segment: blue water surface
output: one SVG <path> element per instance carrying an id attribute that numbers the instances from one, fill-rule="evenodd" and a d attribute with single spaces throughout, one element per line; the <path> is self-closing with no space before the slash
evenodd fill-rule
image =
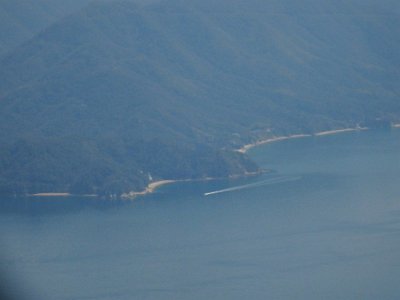
<path id="1" fill-rule="evenodd" d="M 109 201 L 93 198 L 1 198 L 0 215 L 1 271 L 7 286 L 24 299 L 177 299 L 400 299 L 400 131 L 389 132 L 356 132 L 337 135 L 289 140 L 252 149 L 249 155 L 270 172 L 257 177 L 244 179 L 178 183 L 165 186 L 152 195 L 129 201 Z M 223 190 L 207 196 L 203 194 Z"/>

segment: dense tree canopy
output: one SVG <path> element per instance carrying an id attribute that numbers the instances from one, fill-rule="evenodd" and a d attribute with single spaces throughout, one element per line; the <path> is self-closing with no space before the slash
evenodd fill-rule
<path id="1" fill-rule="evenodd" d="M 378 117 L 393 121 L 400 121 L 400 38 L 400 9 L 396 1 L 326 1 L 308 0 L 254 1 L 95 1 L 82 8 L 76 3 L 68 8 L 58 7 L 58 11 L 74 12 L 55 21 L 42 22 L 25 38 L 11 43 L 1 34 L 0 85 L 0 152 L 0 191 L 23 193 L 54 191 L 110 194 L 142 189 L 151 178 L 160 179 L 218 177 L 258 170 L 246 156 L 233 151 L 244 144 L 273 135 L 304 133 L 353 126 Z M 16 25 L 17 19 L 15 12 L 6 22 Z M 0 13 L 4 14 L 5 6 L 0 6 Z M 31 23 L 39 24 L 32 15 Z"/>

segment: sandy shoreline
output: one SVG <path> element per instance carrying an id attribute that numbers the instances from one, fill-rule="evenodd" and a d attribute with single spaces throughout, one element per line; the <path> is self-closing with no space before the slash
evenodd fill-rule
<path id="1" fill-rule="evenodd" d="M 286 140 L 299 138 L 324 136 L 356 131 L 367 130 L 369 128 L 359 127 L 354 128 L 348 128 L 325 131 L 318 132 L 313 134 L 297 134 L 286 136 L 279 136 L 257 141 L 254 143 L 244 145 L 242 148 L 236 150 L 237 152 L 244 153 L 253 148 L 262 145 L 281 141 Z M 142 191 L 137 192 L 133 191 L 120 195 L 120 198 L 125 199 L 133 199 L 139 196 L 143 196 L 148 194 L 153 193 L 159 188 L 165 185 L 178 182 L 187 182 L 204 181 L 213 180 L 228 179 L 226 178 L 218 178 L 206 177 L 208 178 L 192 179 L 168 180 L 160 180 L 149 183 L 147 187 Z M 73 195 L 69 193 L 45 192 L 47 193 L 38 193 L 27 195 L 34 197 L 67 197 L 74 196 L 95 197 L 99 195 Z M 247 173 L 243 175 L 236 175 L 230 176 L 227 178 L 237 178 L 249 176 L 255 176 L 261 172 L 253 172 L 251 173 Z M 400 128 L 400 124 L 392 124 L 392 128 Z"/>
<path id="2" fill-rule="evenodd" d="M 148 194 L 153 193 L 159 188 L 165 185 L 173 183 L 182 182 L 202 182 L 214 180 L 231 179 L 237 179 L 243 177 L 255 176 L 266 172 L 265 170 L 259 170 L 261 171 L 253 172 L 246 172 L 245 174 L 241 175 L 240 174 L 236 175 L 232 175 L 228 177 L 208 177 L 196 179 L 186 179 L 166 180 L 162 180 L 156 181 L 149 183 L 145 190 L 139 192 L 131 191 L 132 192 L 122 194 L 121 197 L 123 199 L 127 199 L 132 200 L 139 196 L 143 196 Z"/>
<path id="3" fill-rule="evenodd" d="M 274 137 L 263 140 L 260 140 L 254 143 L 245 145 L 241 148 L 235 151 L 242 153 L 245 153 L 252 148 L 262 145 L 275 142 L 291 139 L 309 137 L 313 135 L 307 134 L 295 134 L 297 135 L 284 136 Z"/>
<path id="4" fill-rule="evenodd" d="M 29 194 L 26 196 L 33 197 L 69 197 L 73 196 L 86 197 L 96 197 L 99 195 L 93 194 L 78 194 L 78 195 L 65 192 L 44 192 L 42 193 Z"/>
<path id="5" fill-rule="evenodd" d="M 29 196 L 38 197 L 68 197 L 72 195 L 69 193 L 60 193 L 52 192 L 48 192 L 46 193 L 38 193 L 32 194 Z"/>
<path id="6" fill-rule="evenodd" d="M 138 196 L 143 196 L 148 194 L 153 193 L 159 188 L 164 185 L 172 183 L 182 181 L 186 181 L 184 180 L 158 180 L 160 181 L 155 181 L 148 184 L 148 185 L 144 190 L 139 192 L 134 191 L 128 192 L 130 193 L 125 193 L 120 196 L 123 199 L 133 199 L 137 197 Z"/>
<path id="7" fill-rule="evenodd" d="M 298 134 L 286 136 L 279 136 L 257 141 L 254 143 L 244 145 L 243 147 L 235 151 L 237 151 L 241 153 L 245 153 L 249 150 L 257 146 L 275 142 L 277 142 L 290 139 L 302 138 L 316 136 L 316 137 L 321 136 L 331 135 L 348 132 L 367 130 L 368 128 L 361 127 L 358 127 L 354 128 L 348 128 L 332 130 L 327 131 L 323 131 L 312 134 Z M 400 124 L 395 124 L 397 125 L 393 125 L 393 127 L 400 127 Z"/>
<path id="8" fill-rule="evenodd" d="M 359 127 L 355 128 L 348 128 L 335 130 L 325 131 L 319 132 L 314 134 L 314 136 L 322 136 L 335 134 L 349 132 L 365 130 L 369 129 L 367 128 L 362 127 Z"/>

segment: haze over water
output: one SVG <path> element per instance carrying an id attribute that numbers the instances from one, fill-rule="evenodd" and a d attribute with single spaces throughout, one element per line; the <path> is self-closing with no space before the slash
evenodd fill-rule
<path id="1" fill-rule="evenodd" d="M 130 202 L 110 202 L 88 198 L 36 199 L 2 199 L 0 219 L 1 265 L 3 271 L 27 299 L 253 299 L 395 299 L 399 297 L 400 257 L 400 130 L 390 132 L 362 132 L 284 141 L 255 148 L 249 154 L 263 167 L 274 171 L 255 178 L 227 181 L 175 184 L 164 187 L 153 195 Z M 203 193 L 223 191 L 207 196 Z"/>

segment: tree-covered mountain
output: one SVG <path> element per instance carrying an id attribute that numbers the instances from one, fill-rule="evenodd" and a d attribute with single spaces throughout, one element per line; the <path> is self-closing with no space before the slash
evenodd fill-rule
<path id="1" fill-rule="evenodd" d="M 0 0 L 0 57 L 13 50 L 15 47 L 32 38 L 38 33 L 51 24 L 73 12 L 83 7 L 91 1 L 89 0 L 70 0 L 66 1 L 58 0 Z"/>
<path id="2" fill-rule="evenodd" d="M 0 185 L 3 192 L 70 191 L 84 193 L 118 193 L 144 187 L 150 179 L 220 177 L 258 170 L 254 164 L 233 149 L 258 138 L 270 135 L 305 133 L 350 126 L 379 117 L 398 122 L 400 118 L 400 33 L 400 9 L 397 1 L 350 0 L 346 1 L 289 0 L 273 1 L 193 1 L 108 1 L 94 2 L 43 30 L 0 60 L 0 119 L 1 137 Z"/>

